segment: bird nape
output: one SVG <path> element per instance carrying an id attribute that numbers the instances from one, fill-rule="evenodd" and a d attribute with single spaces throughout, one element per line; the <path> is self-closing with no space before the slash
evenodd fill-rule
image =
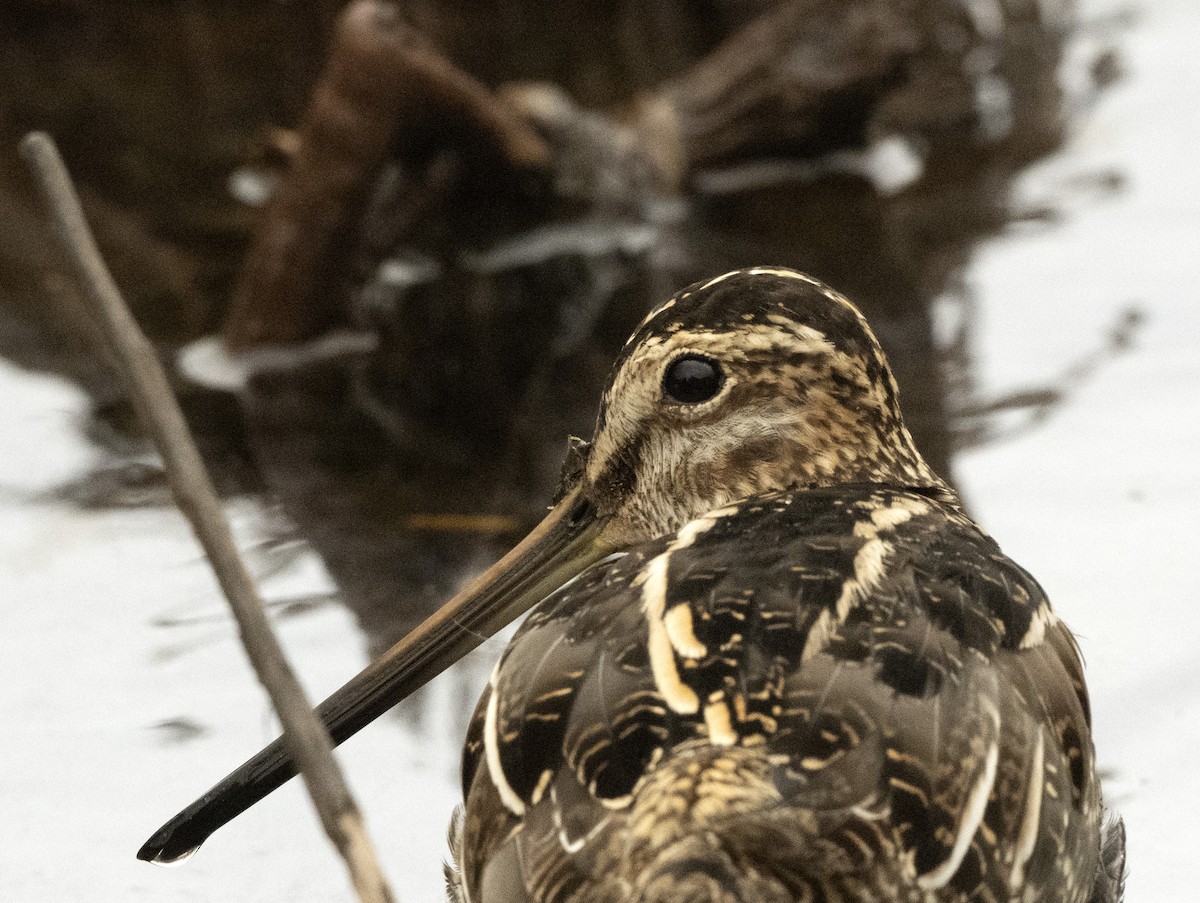
<path id="1" fill-rule="evenodd" d="M 1090 731 L 1090 711 L 1078 648 L 1038 584 L 965 514 L 955 494 L 924 462 L 902 420 L 894 378 L 866 321 L 850 301 L 816 280 L 790 269 L 758 267 L 696 283 L 659 305 L 640 325 L 617 358 L 591 443 L 577 450 L 561 499 L 535 531 L 436 614 L 318 708 L 336 743 L 349 737 L 525 611 L 531 611 L 502 656 L 470 722 L 463 760 L 464 807 L 455 823 L 450 890 L 458 900 L 563 903 L 702 901 L 938 901 L 1005 900 L 1106 903 L 1121 897 L 1124 839 L 1118 821 L 1106 827 Z M 142 859 L 173 861 L 294 774 L 293 766 L 276 741 L 160 829 L 138 854 Z"/>

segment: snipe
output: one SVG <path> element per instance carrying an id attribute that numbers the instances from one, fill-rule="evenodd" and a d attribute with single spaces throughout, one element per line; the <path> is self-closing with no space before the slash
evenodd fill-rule
<path id="1" fill-rule="evenodd" d="M 726 274 L 682 291 L 649 314 L 618 357 L 591 443 L 575 447 L 559 501 L 539 528 L 430 620 L 320 708 L 336 741 L 346 738 L 532 605 L 533 610 L 498 663 L 472 721 L 462 762 L 465 804 L 453 837 L 461 868 L 450 875 L 451 894 L 464 901 L 1010 901 L 1101 902 L 1119 897 L 1123 855 L 1119 824 L 1105 835 L 1082 668 L 1076 643 L 1035 581 L 963 512 L 954 492 L 926 465 L 903 424 L 891 372 L 864 318 L 848 300 L 810 277 L 788 269 L 756 268 Z M 278 743 L 256 756 L 157 833 L 138 855 L 159 861 L 177 858 L 293 774 Z"/>

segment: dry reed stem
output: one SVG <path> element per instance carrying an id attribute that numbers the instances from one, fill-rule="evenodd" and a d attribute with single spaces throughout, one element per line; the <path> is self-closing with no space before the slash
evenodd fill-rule
<path id="1" fill-rule="evenodd" d="M 53 140 L 45 133 L 31 133 L 21 142 L 21 152 L 35 177 L 59 241 L 72 266 L 110 351 L 117 361 L 129 394 L 161 455 L 178 506 L 187 517 L 207 555 L 237 621 L 243 646 L 281 721 L 286 749 L 300 770 L 326 832 L 345 861 L 356 891 L 362 903 L 390 903 L 393 899 L 356 806 L 333 757 L 331 741 L 306 698 L 268 623 L 258 591 L 236 548 L 227 520 L 165 373 L 149 341 L 137 325 L 101 257 L 83 215 L 79 200 Z"/>

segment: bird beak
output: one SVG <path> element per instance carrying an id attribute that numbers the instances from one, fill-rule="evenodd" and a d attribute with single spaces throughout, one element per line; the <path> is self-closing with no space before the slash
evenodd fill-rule
<path id="1" fill-rule="evenodd" d="M 586 568 L 616 550 L 601 537 L 606 519 L 599 517 L 593 504 L 576 485 L 525 539 L 428 619 L 316 708 L 336 746 L 403 700 Z M 182 860 L 194 852 L 209 835 L 294 776 L 297 770 L 277 739 L 164 825 L 138 852 L 138 859 L 166 863 Z"/>

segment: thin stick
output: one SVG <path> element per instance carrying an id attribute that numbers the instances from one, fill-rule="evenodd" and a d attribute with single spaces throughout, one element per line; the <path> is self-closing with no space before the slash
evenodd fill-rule
<path id="1" fill-rule="evenodd" d="M 31 133 L 21 142 L 21 153 L 34 174 L 60 242 L 73 267 L 110 349 L 118 362 L 126 386 L 163 459 L 174 496 L 204 548 L 237 621 L 243 645 L 261 683 L 265 686 L 282 723 L 286 748 L 302 774 L 325 831 L 345 861 L 358 897 L 365 903 L 391 903 L 392 897 L 357 809 L 332 754 L 332 744 L 290 668 L 264 614 L 261 598 L 236 548 L 224 514 L 181 411 L 153 349 L 131 315 L 94 242 L 68 174 L 51 137 L 42 133 Z"/>

